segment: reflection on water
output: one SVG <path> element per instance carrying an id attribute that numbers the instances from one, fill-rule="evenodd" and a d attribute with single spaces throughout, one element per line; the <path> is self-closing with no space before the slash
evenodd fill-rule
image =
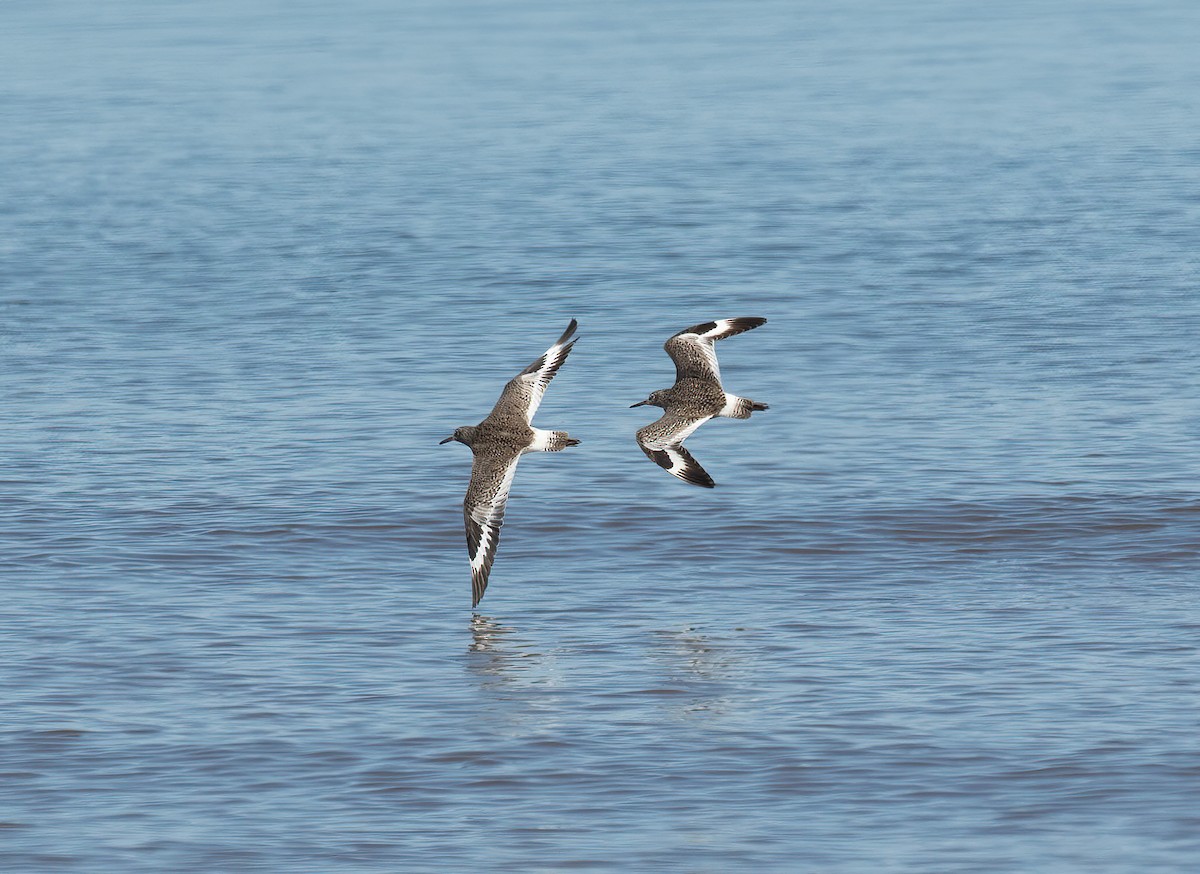
<path id="1" fill-rule="evenodd" d="M 714 640 L 711 636 L 692 627 L 688 627 L 678 631 L 656 631 L 655 636 L 664 653 L 669 654 L 679 670 L 696 679 L 706 681 L 721 681 L 729 678 L 736 664 L 736 656 L 727 642 Z"/>
<path id="2" fill-rule="evenodd" d="M 671 711 L 681 717 L 707 713 L 724 714 L 730 712 L 747 669 L 745 654 L 739 651 L 736 641 L 719 638 L 691 627 L 678 630 L 660 630 L 653 633 L 651 644 L 652 657 L 662 673 L 664 687 L 686 692 L 682 699 L 673 697 Z"/>
<path id="3" fill-rule="evenodd" d="M 515 683 L 520 675 L 541 664 L 542 656 L 530 648 L 531 644 L 526 641 L 512 628 L 489 616 L 474 613 L 470 619 L 471 641 L 468 646 L 467 667 L 470 672 L 485 681 L 485 685 Z"/>

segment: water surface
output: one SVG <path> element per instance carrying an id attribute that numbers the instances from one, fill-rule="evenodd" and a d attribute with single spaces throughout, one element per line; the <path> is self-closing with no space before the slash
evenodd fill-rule
<path id="1" fill-rule="evenodd" d="M 1195 129 L 1200 13 L 1189 3 L 734 3 L 133 3 L 9 3 L 3 15 L 0 158 L 0 558 L 6 587 L 0 642 L 0 859 L 7 871 L 528 871 L 1115 872 L 1192 870 L 1200 848 L 1198 723 L 1197 268 L 1200 168 Z M 539 411 L 539 422 L 583 439 L 578 449 L 522 461 L 488 595 L 473 616 L 460 510 L 470 455 L 436 441 L 487 413 L 503 383 L 540 353 L 575 316 L 583 337 Z M 661 341 L 686 324 L 744 314 L 771 321 L 719 347 L 727 386 L 772 407 L 748 422 L 712 422 L 687 444 L 720 486 L 692 489 L 650 464 L 631 440 L 653 411 L 627 407 L 672 379 Z"/>

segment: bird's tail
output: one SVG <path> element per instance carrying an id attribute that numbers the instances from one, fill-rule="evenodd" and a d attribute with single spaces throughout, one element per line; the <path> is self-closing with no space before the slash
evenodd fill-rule
<path id="1" fill-rule="evenodd" d="M 531 449 L 535 451 L 546 451 L 555 452 L 560 451 L 570 446 L 578 445 L 581 441 L 570 437 L 566 431 L 549 431 L 535 430 L 535 437 Z"/>
<path id="2" fill-rule="evenodd" d="M 725 405 L 720 415 L 726 417 L 738 419 L 746 419 L 750 417 L 752 412 L 768 410 L 768 405 L 745 398 L 734 396 L 728 396 Z"/>

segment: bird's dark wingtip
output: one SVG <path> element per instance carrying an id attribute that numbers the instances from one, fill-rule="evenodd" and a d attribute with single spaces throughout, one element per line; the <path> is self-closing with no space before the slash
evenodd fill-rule
<path id="1" fill-rule="evenodd" d="M 756 328 L 766 324 L 768 320 L 763 317 L 737 317 L 728 320 L 732 332 L 738 333 Z"/>
<path id="2" fill-rule="evenodd" d="M 560 337 L 556 343 L 556 345 L 564 345 L 569 339 L 572 345 L 578 340 L 578 337 L 571 338 L 572 336 L 577 329 L 578 323 L 576 319 L 572 318 L 567 328 Z"/>
<path id="3" fill-rule="evenodd" d="M 488 579 L 486 571 L 478 571 L 472 568 L 472 608 L 476 608 L 484 596 L 488 585 Z"/>

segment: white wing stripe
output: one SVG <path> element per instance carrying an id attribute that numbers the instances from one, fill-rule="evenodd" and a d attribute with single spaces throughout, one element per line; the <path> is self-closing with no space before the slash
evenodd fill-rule
<path id="1" fill-rule="evenodd" d="M 472 567 L 477 570 L 482 568 L 487 560 L 498 527 L 496 521 L 502 518 L 520 456 L 517 456 L 507 469 L 499 488 L 488 503 L 474 506 L 471 510 L 471 518 L 481 526 L 479 545 L 470 562 Z"/>
<path id="2" fill-rule="evenodd" d="M 720 372 L 714 342 L 707 338 L 715 332 L 711 331 L 703 335 L 695 334 L 682 335 L 680 339 L 684 340 L 693 346 L 701 353 L 716 379 L 720 382 Z"/>
<path id="3" fill-rule="evenodd" d="M 664 435 L 656 439 L 647 439 L 644 445 L 654 450 L 668 450 L 682 443 L 703 424 L 709 420 L 712 416 L 704 416 L 689 423 L 682 428 L 672 433 Z M 672 458 L 676 458 L 676 454 L 672 454 Z"/>
<path id="4" fill-rule="evenodd" d="M 567 357 L 564 350 L 568 349 L 569 344 L 554 344 L 544 355 L 545 361 L 541 367 L 533 373 L 524 375 L 530 382 L 530 401 L 528 405 L 526 416 L 527 422 L 531 423 L 550 382 Z"/>
<path id="5" fill-rule="evenodd" d="M 687 462 L 679 451 L 673 447 L 666 447 L 665 452 L 672 461 L 672 465 L 667 471 L 673 475 L 679 476 L 683 470 L 687 467 Z"/>
<path id="6" fill-rule="evenodd" d="M 707 339 L 713 339 L 718 338 L 732 327 L 733 323 L 732 319 L 719 319 L 715 321 L 715 327 L 706 332 L 703 336 Z"/>

